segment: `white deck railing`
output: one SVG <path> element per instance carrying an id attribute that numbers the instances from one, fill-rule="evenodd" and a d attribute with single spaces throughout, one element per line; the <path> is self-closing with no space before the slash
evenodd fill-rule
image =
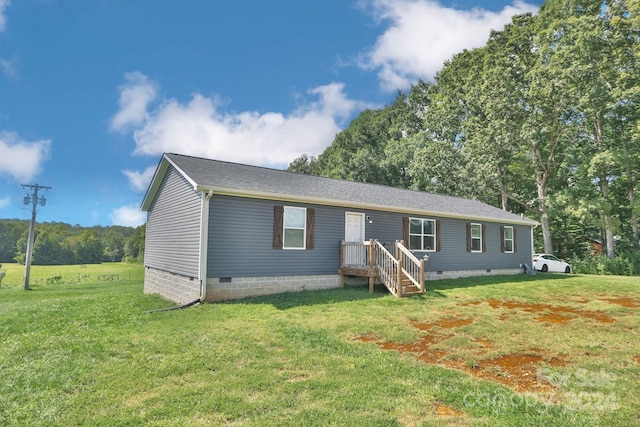
<path id="1" fill-rule="evenodd" d="M 403 290 L 402 282 L 405 277 L 422 292 L 424 292 L 424 261 L 419 259 L 408 250 L 400 240 L 391 244 L 378 242 L 376 239 L 365 242 L 341 242 L 341 267 L 366 269 L 370 275 L 374 269 L 391 293 L 397 296 L 402 296 Z"/>

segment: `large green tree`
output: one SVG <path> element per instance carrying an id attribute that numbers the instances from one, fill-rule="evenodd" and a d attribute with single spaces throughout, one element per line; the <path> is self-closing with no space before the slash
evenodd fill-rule
<path id="1" fill-rule="evenodd" d="M 623 248 L 639 249 L 637 178 L 640 166 L 640 0 L 614 0 L 595 2 L 584 0 L 547 0 L 536 15 L 517 15 L 501 30 L 492 32 L 485 46 L 461 52 L 448 61 L 432 83 L 419 82 L 407 93 L 400 93 L 392 104 L 382 109 L 365 111 L 351 123 L 317 159 L 304 156 L 291 163 L 290 170 L 354 180 L 387 184 L 478 199 L 514 212 L 529 213 L 540 220 L 540 245 L 551 254 L 557 246 L 565 254 L 585 254 L 583 243 L 601 240 L 605 242 L 608 255 L 615 256 L 615 242 L 626 242 Z"/>

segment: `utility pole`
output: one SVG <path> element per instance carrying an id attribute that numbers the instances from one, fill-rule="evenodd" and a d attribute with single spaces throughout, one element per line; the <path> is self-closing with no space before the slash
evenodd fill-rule
<path id="1" fill-rule="evenodd" d="M 32 253 L 34 240 L 37 204 L 40 203 L 44 207 L 46 203 L 46 199 L 42 196 L 38 197 L 38 192 L 41 188 L 47 190 L 53 187 L 41 186 L 37 184 L 33 185 L 23 184 L 22 187 L 32 189 L 33 193 L 24 197 L 24 204 L 27 205 L 32 204 L 32 213 L 29 232 L 25 264 L 24 285 L 24 289 L 27 290 L 31 289 L 29 284 Z"/>

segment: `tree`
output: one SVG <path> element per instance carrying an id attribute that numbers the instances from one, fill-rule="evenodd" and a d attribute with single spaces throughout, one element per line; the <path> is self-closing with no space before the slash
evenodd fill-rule
<path id="1" fill-rule="evenodd" d="M 587 165 L 589 182 L 595 184 L 599 191 L 598 199 L 608 256 L 612 258 L 616 255 L 614 234 L 620 229 L 619 210 L 613 196 L 616 185 L 626 187 L 629 202 L 632 207 L 635 202 L 634 169 L 638 167 L 632 153 L 637 151 L 633 139 L 634 125 L 638 120 L 638 67 L 634 49 L 638 42 L 638 30 L 630 21 L 633 14 L 625 1 L 597 2 L 582 0 L 548 0 L 540 14 L 545 30 L 549 54 L 555 67 L 571 71 L 562 75 L 565 91 L 574 94 L 576 114 L 575 121 L 581 127 L 580 152 Z M 631 225 L 634 242 L 638 237 L 637 214 L 631 209 Z"/>
<path id="2" fill-rule="evenodd" d="M 533 212 L 540 217 L 545 252 L 554 253 L 549 218 L 548 193 L 552 180 L 562 164 L 562 158 L 576 135 L 572 125 L 573 110 L 570 97 L 560 90 L 563 71 L 552 63 L 552 54 L 545 39 L 539 36 L 539 23 L 535 17 L 526 14 L 517 16 L 501 31 L 493 31 L 485 47 L 463 52 L 446 65 L 438 76 L 438 104 L 440 108 L 451 112 L 452 119 L 440 121 L 445 125 L 443 134 L 463 151 L 466 163 L 462 171 L 476 182 L 486 202 L 495 203 L 492 199 L 495 195 L 503 209 L 509 209 L 509 202 L 516 203 L 519 209 Z M 535 201 L 529 195 L 533 190 L 531 183 L 535 184 Z"/>
<path id="3" fill-rule="evenodd" d="M 317 159 L 313 156 L 308 156 L 306 153 L 295 159 L 289 164 L 287 169 L 289 172 L 293 172 L 311 175 L 317 175 Z"/>
<path id="4" fill-rule="evenodd" d="M 145 238 L 146 232 L 146 224 L 136 227 L 133 233 L 127 240 L 125 244 L 124 253 L 124 257 L 123 261 L 138 263 L 142 263 L 144 259 Z"/>
<path id="5" fill-rule="evenodd" d="M 102 260 L 112 262 L 121 261 L 124 255 L 124 250 L 125 238 L 122 234 L 117 232 L 113 230 L 108 230 L 101 240 L 103 247 L 103 251 Z"/>
<path id="6" fill-rule="evenodd" d="M 68 264 L 70 259 L 73 259 L 73 252 L 68 242 L 53 234 L 46 230 L 38 233 L 37 237 L 35 239 L 33 253 L 33 265 L 59 265 Z"/>
<path id="7" fill-rule="evenodd" d="M 12 221 L 4 221 L 0 222 L 0 262 L 13 262 L 18 252 L 17 242 L 29 225 L 23 221 L 14 220 Z"/>
<path id="8" fill-rule="evenodd" d="M 103 251 L 103 245 L 95 231 L 84 230 L 78 237 L 74 246 L 75 259 L 77 263 L 85 264 L 94 263 L 99 263 L 102 261 Z"/>

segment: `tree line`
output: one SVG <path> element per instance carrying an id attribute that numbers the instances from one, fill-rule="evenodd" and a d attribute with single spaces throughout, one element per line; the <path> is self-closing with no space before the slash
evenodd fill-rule
<path id="1" fill-rule="evenodd" d="M 56 222 L 48 223 L 36 223 L 32 265 L 55 265 L 84 264 L 121 261 L 137 263 L 143 263 L 145 234 L 146 226 L 142 225 L 136 228 L 119 226 L 103 226 L 84 227 Z M 13 219 L 2 219 L 0 223 L 0 263 L 16 262 L 24 264 L 26 255 L 29 227 L 29 221 Z"/>
<path id="2" fill-rule="evenodd" d="M 381 109 L 363 111 L 318 157 L 303 155 L 289 164 L 290 171 L 396 186 L 477 199 L 509 211 L 524 214 L 540 222 L 535 238 L 536 251 L 554 253 L 567 258 L 584 258 L 602 248 L 603 258 L 625 257 L 639 261 L 637 178 L 640 170 L 640 0 L 589 1 L 585 0 L 547 0 L 536 15 L 517 15 L 500 31 L 493 31 L 484 46 L 459 53 L 446 63 L 432 82 L 419 82 L 405 92 L 400 92 L 392 104 Z"/>

